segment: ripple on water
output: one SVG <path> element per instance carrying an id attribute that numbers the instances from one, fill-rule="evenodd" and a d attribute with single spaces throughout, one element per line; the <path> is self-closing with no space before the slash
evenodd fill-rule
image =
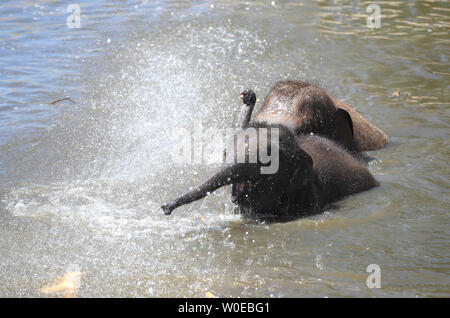
<path id="1" fill-rule="evenodd" d="M 348 2 L 331 6 L 328 1 L 245 3 L 216 3 L 157 2 L 100 6 L 94 1 L 82 2 L 86 17 L 83 29 L 68 31 L 65 25 L 66 10 L 55 3 L 19 6 L 14 3 L 3 6 L 2 23 L 8 26 L 1 31 L 0 53 L 6 58 L 1 63 L 0 130 L 0 200 L 0 296 L 47 296 L 41 291 L 72 284 L 75 273 L 81 272 L 81 284 L 73 296 L 205 296 L 207 292 L 220 296 L 279 297 L 302 296 L 448 296 L 448 195 L 448 159 L 447 70 L 448 10 L 441 2 L 387 2 L 382 4 L 382 28 L 370 31 L 366 25 L 366 8 L 370 1 Z M 276 80 L 287 78 L 308 79 L 324 86 L 334 96 L 347 101 L 392 136 L 392 143 L 385 149 L 369 154 L 377 159 L 368 166 L 382 186 L 342 200 L 325 213 L 286 223 L 256 224 L 233 214 L 227 189 L 198 202 L 176 210 L 170 218 L 163 215 L 158 206 L 205 178 L 215 167 L 204 165 L 174 165 L 170 159 L 170 126 L 193 127 L 201 120 L 205 128 L 231 126 L 242 88 L 253 88 L 261 99 Z M 367 265 L 375 263 L 382 268 L 382 289 L 370 291 L 365 284 Z M 76 103 L 48 103 L 68 94 Z M 38 18 L 31 29 L 26 25 L 30 17 Z"/>

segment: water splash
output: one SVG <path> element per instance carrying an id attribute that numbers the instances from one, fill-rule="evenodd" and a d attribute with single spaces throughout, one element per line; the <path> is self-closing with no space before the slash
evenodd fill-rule
<path id="1" fill-rule="evenodd" d="M 173 164 L 170 159 L 172 127 L 189 127 L 201 120 L 205 126 L 220 127 L 231 127 L 235 110 L 239 105 L 239 93 L 253 73 L 268 71 L 258 64 L 257 58 L 267 53 L 268 42 L 247 30 L 218 25 L 207 27 L 193 23 L 186 26 L 174 26 L 132 41 L 125 47 L 120 47 L 110 53 L 110 58 L 96 64 L 95 73 L 86 68 L 84 102 L 70 109 L 65 110 L 58 125 L 49 131 L 39 146 L 50 148 L 55 156 L 34 161 L 33 168 L 51 180 L 44 185 L 37 184 L 13 189 L 4 200 L 8 211 L 17 216 L 58 218 L 68 224 L 82 224 L 99 232 L 117 236 L 182 234 L 222 225 L 225 219 L 238 221 L 240 217 L 232 214 L 232 205 L 220 201 L 228 201 L 225 192 L 219 192 L 219 199 L 207 200 L 210 206 L 187 207 L 190 215 L 169 219 L 160 213 L 159 206 L 181 189 L 179 178 L 187 186 L 204 177 L 209 167 Z"/>

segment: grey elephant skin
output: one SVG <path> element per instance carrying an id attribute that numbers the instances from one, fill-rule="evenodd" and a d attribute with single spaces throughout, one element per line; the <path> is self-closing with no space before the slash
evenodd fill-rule
<path id="1" fill-rule="evenodd" d="M 356 157 L 360 151 L 380 149 L 388 144 L 389 137 L 349 106 L 339 101 L 331 99 L 323 89 L 310 84 L 298 81 L 283 81 L 275 84 L 266 97 L 261 109 L 251 119 L 256 100 L 255 92 L 248 90 L 240 94 L 243 101 L 240 124 L 242 128 L 236 137 L 244 137 L 250 135 L 249 130 L 256 131 L 258 136 L 245 143 L 243 151 L 246 156 L 245 162 L 238 161 L 234 152 L 233 158 L 225 157 L 227 164 L 200 185 L 161 207 L 166 215 L 170 215 L 175 208 L 203 198 L 217 189 L 232 184 L 232 201 L 237 205 L 240 212 L 247 217 L 254 219 L 288 220 L 325 210 L 330 204 L 350 195 L 370 189 L 379 185 L 370 172 Z M 253 163 L 249 158 L 251 149 L 259 148 L 265 137 L 269 153 L 278 152 L 278 170 L 271 174 L 261 174 L 261 168 L 270 165 L 259 157 Z M 279 141 L 273 145 L 271 137 L 275 131 Z M 268 135 L 261 135 L 260 131 L 266 131 Z"/>

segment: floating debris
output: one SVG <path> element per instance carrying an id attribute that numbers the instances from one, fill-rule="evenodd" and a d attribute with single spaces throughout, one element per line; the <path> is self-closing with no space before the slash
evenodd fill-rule
<path id="1" fill-rule="evenodd" d="M 68 298 L 74 297 L 79 287 L 79 283 L 83 272 L 77 271 L 72 272 L 68 272 L 62 277 L 54 284 L 48 287 L 41 289 L 41 292 L 45 294 L 53 294 L 60 293 L 64 295 L 64 297 L 70 297 Z"/>
<path id="2" fill-rule="evenodd" d="M 73 104 L 77 103 L 74 101 L 69 97 L 64 97 L 66 98 L 59 99 L 49 103 L 50 104 L 55 104 L 62 101 L 68 100 L 72 102 Z"/>
<path id="3" fill-rule="evenodd" d="M 205 292 L 205 297 L 208 298 L 218 298 L 217 296 L 212 293 L 208 291 Z"/>

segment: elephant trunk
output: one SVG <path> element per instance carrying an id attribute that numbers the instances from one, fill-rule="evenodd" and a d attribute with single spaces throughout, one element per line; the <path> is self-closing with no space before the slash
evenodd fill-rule
<path id="1" fill-rule="evenodd" d="M 218 171 L 207 180 L 200 185 L 194 188 L 185 194 L 179 197 L 167 204 L 161 207 L 166 215 L 170 215 L 173 210 L 178 207 L 198 200 L 206 196 L 221 187 L 232 183 L 248 181 L 253 179 L 258 175 L 260 170 L 256 164 L 242 163 L 238 163 L 236 164 L 231 164 L 224 167 Z"/>
<path id="2" fill-rule="evenodd" d="M 240 94 L 241 97 L 243 101 L 243 106 L 242 104 L 241 111 L 239 121 L 239 127 L 243 128 L 247 127 L 250 121 L 251 117 L 256 101 L 256 97 L 255 93 L 251 90 L 246 90 Z"/>

